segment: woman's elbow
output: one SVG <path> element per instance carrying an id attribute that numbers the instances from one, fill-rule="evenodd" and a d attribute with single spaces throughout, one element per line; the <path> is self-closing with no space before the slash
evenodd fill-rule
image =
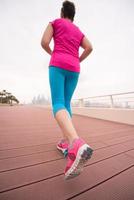
<path id="1" fill-rule="evenodd" d="M 41 44 L 40 42 L 42 49 L 43 47 L 43 50 L 45 45 L 43 40 L 41 40 Z"/>
<path id="2" fill-rule="evenodd" d="M 49 43 L 43 40 L 41 40 L 41 45 L 43 49 L 46 49 L 49 45 Z"/>
<path id="3" fill-rule="evenodd" d="M 86 49 L 88 54 L 89 54 L 93 51 L 93 47 L 92 46 L 88 46 Z"/>

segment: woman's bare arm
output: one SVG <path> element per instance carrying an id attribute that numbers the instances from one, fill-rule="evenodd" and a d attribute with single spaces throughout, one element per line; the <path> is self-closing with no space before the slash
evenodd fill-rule
<path id="1" fill-rule="evenodd" d="M 79 59 L 81 63 L 90 53 L 91 53 L 93 49 L 91 44 L 88 39 L 84 36 L 82 40 L 81 46 L 84 50 Z"/>
<path id="2" fill-rule="evenodd" d="M 44 50 L 49 54 L 51 55 L 52 53 L 52 51 L 49 45 L 53 36 L 53 28 L 51 24 L 49 23 L 45 30 L 41 40 L 41 45 Z"/>

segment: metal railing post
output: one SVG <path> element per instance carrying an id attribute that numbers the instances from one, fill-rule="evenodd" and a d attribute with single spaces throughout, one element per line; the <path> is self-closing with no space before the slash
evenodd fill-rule
<path id="1" fill-rule="evenodd" d="M 83 99 L 79 99 L 79 107 L 83 107 L 84 105 L 84 99 L 82 98 Z"/>
<path id="2" fill-rule="evenodd" d="M 111 107 L 112 109 L 114 106 L 114 104 L 112 95 L 110 95 Z"/>

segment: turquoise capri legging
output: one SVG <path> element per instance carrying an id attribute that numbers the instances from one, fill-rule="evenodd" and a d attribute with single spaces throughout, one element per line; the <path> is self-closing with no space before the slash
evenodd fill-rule
<path id="1" fill-rule="evenodd" d="M 70 106 L 72 96 L 73 96 L 74 91 L 77 85 L 78 80 L 80 72 L 74 72 L 60 68 L 61 67 L 49 66 L 49 81 L 51 94 L 53 114 L 55 118 L 56 113 L 61 109 L 66 109 L 71 117 L 72 117 L 71 104 Z"/>

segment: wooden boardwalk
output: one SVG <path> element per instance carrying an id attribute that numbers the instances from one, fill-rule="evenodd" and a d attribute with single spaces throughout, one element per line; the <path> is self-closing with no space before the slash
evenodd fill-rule
<path id="1" fill-rule="evenodd" d="M 77 131 L 87 142 L 94 149 L 94 153 L 91 159 L 86 165 L 82 174 L 74 179 L 65 181 L 63 172 L 65 167 L 66 161 L 61 154 L 56 148 L 56 144 L 61 136 L 61 131 L 52 115 L 51 110 L 45 108 L 28 106 L 17 106 L 7 107 L 0 107 L 0 200 L 63 200 L 67 199 L 80 200 L 134 200 L 134 126 L 101 120 L 75 115 L 73 117 L 73 121 Z"/>

